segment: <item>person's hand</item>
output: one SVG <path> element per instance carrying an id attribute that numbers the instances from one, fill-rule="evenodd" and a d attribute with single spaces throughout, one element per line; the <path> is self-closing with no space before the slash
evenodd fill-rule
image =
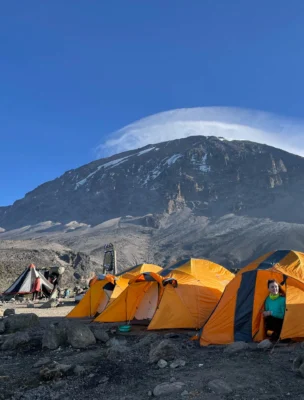
<path id="1" fill-rule="evenodd" d="M 271 316 L 271 311 L 264 311 L 263 314 L 264 318 L 265 317 Z"/>

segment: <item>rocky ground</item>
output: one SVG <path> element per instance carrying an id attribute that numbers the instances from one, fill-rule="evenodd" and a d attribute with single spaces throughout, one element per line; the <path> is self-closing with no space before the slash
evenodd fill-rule
<path id="1" fill-rule="evenodd" d="M 304 371 L 302 356 L 304 350 L 300 343 L 280 344 L 274 348 L 262 349 L 255 344 L 250 345 L 239 343 L 228 346 L 211 346 L 207 348 L 200 348 L 197 342 L 189 340 L 195 332 L 186 331 L 166 332 L 148 332 L 142 327 L 134 325 L 129 333 L 121 334 L 114 325 L 93 324 L 88 321 L 69 321 L 62 316 L 71 309 L 72 304 L 50 309 L 41 309 L 39 304 L 35 305 L 35 309 L 17 305 L 5 304 L 0 307 L 5 315 L 0 322 L 0 399 L 25 400 L 88 399 L 92 400 L 104 398 L 111 400 L 147 399 L 153 397 L 172 399 L 204 399 L 208 400 L 251 399 L 303 399 Z"/>

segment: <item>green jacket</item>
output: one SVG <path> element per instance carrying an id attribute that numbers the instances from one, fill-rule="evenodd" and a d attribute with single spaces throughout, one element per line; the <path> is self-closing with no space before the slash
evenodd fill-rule
<path id="1" fill-rule="evenodd" d="M 268 296 L 265 302 L 265 311 L 271 311 L 271 316 L 276 317 L 274 318 L 284 319 L 285 309 L 286 305 L 286 301 L 285 297 L 279 296 L 277 299 L 273 300 Z"/>

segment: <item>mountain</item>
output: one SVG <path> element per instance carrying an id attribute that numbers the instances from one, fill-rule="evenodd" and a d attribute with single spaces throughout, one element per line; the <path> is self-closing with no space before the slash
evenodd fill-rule
<path id="1" fill-rule="evenodd" d="M 304 195 L 304 158 L 268 146 L 246 141 L 229 141 L 222 138 L 197 136 L 151 145 L 141 149 L 122 153 L 106 159 L 102 159 L 66 173 L 53 181 L 43 184 L 9 207 L 1 210 L 0 217 L 0 226 L 8 230 L 49 220 L 54 222 L 67 223 L 75 220 L 81 223 L 96 225 L 107 220 L 128 215 L 140 216 L 150 213 L 170 213 L 185 207 L 190 208 L 195 215 L 203 215 L 209 217 L 219 217 L 230 213 L 255 217 L 267 217 L 279 221 L 304 223 L 303 203 Z"/>
<path id="2" fill-rule="evenodd" d="M 304 252 L 304 158 L 270 146 L 242 140 L 228 140 L 222 137 L 194 135 L 189 136 L 187 131 L 184 138 L 152 144 L 95 161 L 79 168 L 64 173 L 61 177 L 40 186 L 9 207 L 0 207 L 0 278 L 11 272 L 14 279 L 33 258 L 39 267 L 68 260 L 66 264 L 70 281 L 89 276 L 92 270 L 99 270 L 102 263 L 104 244 L 111 242 L 116 244 L 119 270 L 144 261 L 165 265 L 187 257 L 205 257 L 220 263 L 228 268 L 238 268 L 264 253 L 279 248 L 291 248 Z M 190 131 L 193 126 L 184 123 L 182 129 Z M 86 261 L 79 264 L 77 253 Z"/>

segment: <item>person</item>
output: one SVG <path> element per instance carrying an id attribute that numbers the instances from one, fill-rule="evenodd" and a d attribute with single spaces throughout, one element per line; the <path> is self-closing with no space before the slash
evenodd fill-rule
<path id="1" fill-rule="evenodd" d="M 268 285 L 269 295 L 266 300 L 264 304 L 265 308 L 263 315 L 265 319 L 265 324 L 266 332 L 271 331 L 273 332 L 269 340 L 275 341 L 279 340 L 282 328 L 285 312 L 286 303 L 286 299 L 280 293 L 280 288 L 278 283 L 274 280 L 268 280 Z"/>
<path id="2" fill-rule="evenodd" d="M 38 275 L 38 277 L 36 277 L 33 287 L 33 292 L 32 301 L 37 300 L 39 294 L 41 290 L 41 279 Z"/>

